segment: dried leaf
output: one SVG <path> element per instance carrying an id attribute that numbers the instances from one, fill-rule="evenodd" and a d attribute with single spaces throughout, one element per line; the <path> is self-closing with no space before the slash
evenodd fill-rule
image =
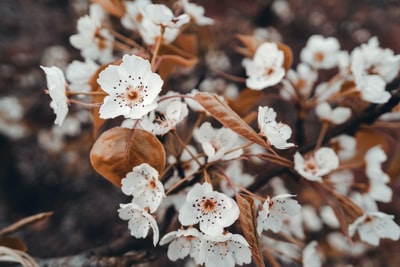
<path id="1" fill-rule="evenodd" d="M 277 43 L 278 49 L 281 50 L 284 54 L 284 61 L 283 66 L 287 72 L 289 70 L 293 62 L 293 55 L 292 51 L 290 47 L 282 43 Z"/>
<path id="2" fill-rule="evenodd" d="M 230 129 L 240 135 L 244 138 L 255 143 L 265 146 L 267 145 L 265 141 L 236 113 L 225 103 L 221 101 L 217 95 L 204 92 L 198 92 L 194 97 L 211 115 L 226 127 Z"/>
<path id="3" fill-rule="evenodd" d="M 196 35 L 194 34 L 180 34 L 177 38 L 174 43 L 177 47 L 179 47 L 184 50 L 184 51 L 190 55 L 194 56 L 197 55 L 198 49 L 198 40 Z"/>
<path id="4" fill-rule="evenodd" d="M 19 238 L 15 237 L 4 236 L 0 236 L 0 246 L 4 246 L 13 249 L 26 252 L 27 250 L 26 244 Z"/>
<path id="5" fill-rule="evenodd" d="M 41 213 L 24 218 L 0 230 L 0 236 L 6 235 L 17 231 L 23 228 L 38 222 L 43 221 L 49 218 L 53 213 L 54 212 L 44 212 L 42 213 Z"/>
<path id="6" fill-rule="evenodd" d="M 250 246 L 252 253 L 253 260 L 257 267 L 265 267 L 262 251 L 259 243 L 258 236 L 256 229 L 256 220 L 257 216 L 254 201 L 251 197 L 236 193 L 236 199 L 240 212 L 239 220 L 243 233 L 243 234 Z"/>
<path id="7" fill-rule="evenodd" d="M 240 92 L 239 96 L 235 98 L 235 100 L 229 102 L 230 107 L 240 116 L 243 117 L 247 115 L 251 110 L 254 110 L 254 105 L 259 101 L 263 91 L 253 90 L 246 88 Z"/>
<path id="8" fill-rule="evenodd" d="M 156 169 L 160 173 L 164 170 L 165 164 L 165 152 L 163 146 L 157 138 L 152 134 L 144 130 L 136 129 L 133 130 L 120 127 L 115 127 L 106 131 L 97 139 L 92 148 L 90 154 L 90 161 L 95 170 L 105 178 L 111 182 L 117 187 L 121 187 L 121 181 L 132 168 L 143 163 L 147 163 Z"/>
<path id="9" fill-rule="evenodd" d="M 255 52 L 262 42 L 257 39 L 256 40 L 253 36 L 247 35 L 245 35 L 237 34 L 236 37 L 245 47 L 245 48 L 240 47 L 236 47 L 236 51 L 241 54 L 247 57 L 251 58 L 254 56 Z"/>

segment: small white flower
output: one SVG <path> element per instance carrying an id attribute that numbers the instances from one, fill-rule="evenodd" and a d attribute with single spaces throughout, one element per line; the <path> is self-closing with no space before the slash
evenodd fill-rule
<path id="1" fill-rule="evenodd" d="M 325 38 L 320 35 L 312 35 L 308 40 L 305 47 L 301 50 L 300 57 L 301 61 L 308 64 L 314 68 L 319 69 L 328 69 L 332 68 L 336 66 L 338 62 L 338 57 L 337 57 L 340 47 L 339 43 L 336 38 L 331 37 Z"/>
<path id="2" fill-rule="evenodd" d="M 318 104 L 315 110 L 319 118 L 323 121 L 325 121 L 335 125 L 344 123 L 346 121 L 350 118 L 351 114 L 351 109 L 346 107 L 337 107 L 334 109 L 332 109 L 328 102 L 323 102 Z"/>
<path id="3" fill-rule="evenodd" d="M 309 65 L 303 63 L 299 63 L 297 66 L 296 71 L 295 71 L 291 69 L 288 70 L 287 77 L 291 82 L 297 90 L 300 95 L 304 97 L 308 97 L 314 85 L 318 78 L 318 72 L 312 69 L 311 69 Z"/>
<path id="4" fill-rule="evenodd" d="M 66 94 L 66 88 L 67 84 L 62 70 L 55 66 L 49 67 L 45 67 L 41 66 L 42 70 L 45 72 L 46 76 L 48 91 L 50 96 L 52 100 L 50 104 L 51 108 L 53 109 L 56 116 L 55 124 L 61 126 L 67 115 L 69 110 L 68 105 L 68 100 Z"/>
<path id="5" fill-rule="evenodd" d="M 184 12 L 190 16 L 195 22 L 196 24 L 201 26 L 206 25 L 212 25 L 214 22 L 214 20 L 208 17 L 204 16 L 205 11 L 204 7 L 191 3 L 187 0 L 179 0 L 182 5 Z"/>
<path id="6" fill-rule="evenodd" d="M 376 202 L 368 192 L 366 193 L 364 193 L 356 192 L 355 191 L 351 193 L 350 197 L 353 202 L 363 210 L 367 212 L 371 212 L 378 211 L 378 206 Z"/>
<path id="7" fill-rule="evenodd" d="M 174 98 L 158 102 L 158 107 L 147 116 L 143 117 L 140 123 L 141 127 L 146 130 L 156 135 L 163 135 L 175 128 L 177 124 L 184 120 L 187 116 L 189 111 L 186 103 L 182 102 L 180 98 Z M 162 97 L 167 97 L 177 95 L 177 93 L 169 92 Z"/>
<path id="8" fill-rule="evenodd" d="M 105 28 L 102 25 L 106 17 L 106 15 L 104 11 L 99 4 L 92 4 L 90 7 L 90 14 L 80 18 L 77 25 L 78 33 L 70 37 L 70 43 L 76 48 L 81 50 L 81 53 L 84 58 L 89 58 L 93 60 L 98 60 L 102 63 L 106 63 L 113 60 L 113 54 L 112 56 L 114 38 L 112 34 Z"/>
<path id="9" fill-rule="evenodd" d="M 341 225 L 340 224 L 332 207 L 328 205 L 324 205 L 323 207 L 322 205 L 320 212 L 320 216 L 323 222 L 332 228 L 337 228 Z"/>
<path id="10" fill-rule="evenodd" d="M 319 256 L 317 252 L 316 248 L 318 244 L 317 241 L 312 241 L 303 249 L 302 258 L 303 267 L 318 267 L 322 266 L 321 258 Z"/>
<path id="11" fill-rule="evenodd" d="M 128 228 L 130 229 L 131 235 L 137 238 L 146 238 L 147 235 L 150 228 L 153 230 L 153 245 L 156 246 L 158 242 L 159 238 L 159 231 L 157 223 L 154 217 L 134 203 L 130 203 L 128 204 L 120 204 L 120 209 L 118 209 L 119 217 L 124 220 L 128 220 Z"/>
<path id="12" fill-rule="evenodd" d="M 343 170 L 341 171 L 337 171 L 329 175 L 328 180 L 329 183 L 332 184 L 336 191 L 344 195 L 347 195 L 353 183 L 354 177 L 354 173 L 349 170 Z"/>
<path id="13" fill-rule="evenodd" d="M 226 167 L 225 171 L 225 175 L 235 184 L 245 187 L 249 186 L 254 180 L 254 176 L 251 175 L 243 172 L 243 166 L 242 161 L 236 160 L 232 161 L 230 161 L 228 166 Z M 229 196 L 233 196 L 234 195 L 234 191 L 230 188 L 226 180 L 224 179 L 222 180 L 221 181 L 221 191 L 225 194 Z"/>
<path id="14" fill-rule="evenodd" d="M 162 4 L 151 4 L 145 6 L 141 8 L 141 13 L 143 17 L 139 26 L 139 31 L 145 43 L 149 45 L 153 45 L 157 38 L 161 37 L 161 33 L 163 38 L 163 43 L 170 43 L 174 41 L 180 32 L 180 27 L 189 22 L 190 18 L 187 14 L 183 14 L 177 17 L 175 17 L 172 11 L 166 6 Z"/>
<path id="15" fill-rule="evenodd" d="M 382 170 L 381 165 L 383 162 L 387 160 L 387 156 L 386 154 L 381 147 L 382 146 L 377 145 L 369 149 L 366 153 L 364 159 L 365 159 L 366 167 L 366 174 L 369 179 L 372 180 L 380 181 L 386 183 L 390 181 L 390 179 L 388 175 Z"/>
<path id="16" fill-rule="evenodd" d="M 90 80 L 100 66 L 90 59 L 86 58 L 84 62 L 76 60 L 69 64 L 66 70 L 66 77 L 69 82 L 69 90 L 81 92 L 89 92 L 91 88 L 90 87 Z"/>
<path id="17" fill-rule="evenodd" d="M 293 143 L 287 143 L 287 141 L 291 136 L 292 131 L 289 125 L 280 122 L 276 122 L 276 112 L 271 108 L 267 106 L 263 107 L 259 107 L 258 112 L 258 125 L 260 130 L 260 134 L 266 137 L 268 142 L 272 145 L 278 149 L 284 149 L 295 146 Z"/>
<path id="18" fill-rule="evenodd" d="M 126 1 L 124 2 L 126 7 L 126 12 L 122 18 L 121 19 L 121 24 L 126 28 L 132 30 L 137 30 L 143 18 L 142 11 L 140 10 L 146 6 L 151 4 L 151 0 L 136 0 L 134 1 Z"/>
<path id="19" fill-rule="evenodd" d="M 223 266 L 226 267 L 233 267 L 237 264 L 240 265 L 247 264 L 251 262 L 251 250 L 248 243 L 243 236 L 238 234 L 226 233 L 216 236 L 209 236 L 205 235 L 203 242 L 201 243 L 198 261 L 197 264 L 203 264 L 207 267 Z"/>
<path id="20" fill-rule="evenodd" d="M 149 208 L 151 213 L 156 211 L 162 200 L 165 196 L 163 184 L 157 179 L 159 175 L 156 169 L 155 169 L 145 162 L 131 169 L 133 170 L 125 175 L 127 176 L 121 180 L 122 185 L 121 189 L 124 194 L 129 196 L 133 196 L 132 202 L 136 204 L 141 208 Z"/>
<path id="21" fill-rule="evenodd" d="M 266 200 L 263 204 L 263 208 L 259 211 L 257 221 L 257 230 L 260 235 L 263 230 L 269 230 L 269 229 L 275 233 L 279 232 L 282 228 L 284 220 L 290 217 L 300 213 L 301 207 L 296 200 L 290 199 L 296 195 L 284 194 L 282 195 L 278 195 L 272 198 L 268 196 Z"/>
<path id="22" fill-rule="evenodd" d="M 178 159 L 171 155 L 168 158 L 168 163 L 171 164 L 175 164 L 179 161 L 180 167 L 184 173 L 185 178 L 186 177 L 194 174 L 201 166 L 197 163 L 204 164 L 205 160 L 205 156 L 197 157 L 197 161 L 193 159 L 192 155 L 198 156 L 197 155 L 198 153 L 195 147 L 188 145 L 182 152 Z M 190 151 L 191 153 L 188 152 Z"/>
<path id="23" fill-rule="evenodd" d="M 364 74 L 355 77 L 355 82 L 357 87 L 360 91 L 362 99 L 368 102 L 378 104 L 383 104 L 389 101 L 391 94 L 385 90 L 386 84 L 382 77 L 375 75 L 365 75 Z"/>
<path id="24" fill-rule="evenodd" d="M 243 153 L 243 149 L 238 149 L 231 152 L 239 143 L 239 137 L 236 133 L 231 130 L 227 128 L 214 129 L 209 122 L 204 122 L 199 129 L 194 130 L 194 138 L 201 144 L 204 151 L 208 158 L 208 162 L 216 161 L 221 159 L 224 160 L 230 160 L 239 157 Z"/>
<path id="25" fill-rule="evenodd" d="M 339 159 L 333 149 L 325 147 L 320 148 L 311 155 L 306 156 L 305 159 L 298 151 L 294 156 L 294 162 L 295 166 L 294 167 L 297 172 L 305 178 L 311 181 L 315 181 L 322 182 L 322 176 L 323 176 L 338 168 L 339 164 Z"/>
<path id="26" fill-rule="evenodd" d="M 190 228 L 185 230 L 181 229 L 169 233 L 164 236 L 160 241 L 160 245 L 163 245 L 169 243 L 167 255 L 170 260 L 175 261 L 179 259 L 183 259 L 189 255 L 198 263 L 198 256 L 200 252 L 200 248 L 202 241 L 202 233 L 195 228 Z"/>
<path id="27" fill-rule="evenodd" d="M 355 155 L 357 142 L 356 144 L 356 139 L 352 136 L 344 134 L 335 137 L 330 140 L 330 144 L 334 149 L 341 160 L 347 160 L 351 158 Z"/>
<path id="28" fill-rule="evenodd" d="M 364 214 L 353 222 L 349 227 L 349 235 L 353 236 L 357 230 L 361 240 L 365 242 L 374 246 L 378 246 L 381 238 L 388 238 L 395 241 L 399 240 L 400 234 L 400 227 L 393 221 L 394 217 L 393 215 L 389 215 L 381 212 L 370 212 Z"/>
<path id="29" fill-rule="evenodd" d="M 284 58 L 284 53 L 280 50 L 278 48 L 276 43 L 266 42 L 257 48 L 253 59 L 245 58 L 242 63 L 246 70 L 246 73 L 248 77 L 246 80 L 246 86 L 251 89 L 257 90 L 261 90 L 267 87 L 275 85 L 279 83 L 283 78 L 285 74 L 285 69 L 283 68 Z"/>
<path id="30" fill-rule="evenodd" d="M 139 119 L 146 114 L 157 107 L 156 98 L 160 92 L 163 82 L 159 75 L 151 71 L 151 67 L 149 61 L 134 55 L 124 55 L 120 66 L 110 65 L 100 73 L 97 81 L 103 90 L 109 94 L 104 98 L 104 102 L 100 108 L 100 117 L 105 119 L 112 118 L 122 115 L 126 118 L 135 119 Z"/>
<path id="31" fill-rule="evenodd" d="M 214 236 L 222 234 L 224 227 L 227 227 L 233 224 L 239 217 L 239 208 L 234 200 L 219 192 L 213 191 L 212 186 L 208 183 L 203 183 L 202 185 L 197 184 L 188 192 L 185 203 L 179 211 L 179 215 L 178 217 L 181 224 L 185 226 L 192 225 L 199 223 L 200 230 L 209 235 Z"/>

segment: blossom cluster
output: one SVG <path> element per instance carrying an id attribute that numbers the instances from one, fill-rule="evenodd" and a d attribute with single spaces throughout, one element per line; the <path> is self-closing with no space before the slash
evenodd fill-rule
<path id="1" fill-rule="evenodd" d="M 77 33 L 70 37 L 71 45 L 80 50 L 83 61 L 73 61 L 66 70 L 66 79 L 61 68 L 41 66 L 47 77 L 47 92 L 51 99 L 50 105 L 56 115 L 55 124 L 61 126 L 67 123 L 72 104 L 90 108 L 97 146 L 104 146 L 104 159 L 108 164 L 92 162 L 96 170 L 121 188 L 122 193 L 133 198 L 130 203 L 120 205 L 118 212 L 120 218 L 127 221 L 131 235 L 136 238 L 147 238 L 151 229 L 154 246 L 168 244 L 167 255 L 173 261 L 191 258 L 196 264 L 208 266 L 229 266 L 247 264 L 260 258 L 280 258 L 285 261 L 302 261 L 304 266 L 322 266 L 323 248 L 318 247 L 320 240 L 311 240 L 306 233 L 320 231 L 325 223 L 338 237 L 327 238 L 330 247 L 340 246 L 352 237 L 355 243 L 378 246 L 381 238 L 400 239 L 400 228 L 393 215 L 379 211 L 378 202 L 390 203 L 393 194 L 389 175 L 382 165 L 388 158 L 383 144 L 370 145 L 360 152 L 360 137 L 346 133 L 329 137 L 329 130 L 347 123 L 374 104 L 387 104 L 392 96 L 387 87 L 398 75 L 400 68 L 400 56 L 380 47 L 376 37 L 348 52 L 340 49 L 339 41 L 335 37 L 311 36 L 300 53 L 300 63 L 292 69 L 292 56 L 289 48 L 269 32 L 262 34 L 260 29 L 252 35 L 237 35 L 244 47 L 237 47 L 238 53 L 243 55 L 242 65 L 246 75 L 239 84 L 207 78 L 196 88 L 184 89 L 167 85 L 166 81 L 175 74 L 175 66 L 191 69 L 202 58 L 185 46 L 185 31 L 211 26 L 214 20 L 204 15 L 204 8 L 184 0 L 179 0 L 171 7 L 146 0 L 130 1 L 99 1 L 91 4 L 89 14 L 77 20 Z M 313 114 L 318 125 L 312 129 L 318 133 L 310 149 L 298 135 L 303 129 L 294 125 L 294 121 L 302 123 L 309 114 Z M 130 133 L 115 140 L 96 135 L 105 131 L 107 119 Z M 295 120 L 286 115 L 283 108 L 266 101 L 273 90 L 287 105 L 288 109 L 297 111 Z M 282 177 L 269 177 L 270 165 L 283 166 Z M 318 75 L 325 70 L 335 71 L 336 75 L 323 82 Z M 168 225 L 172 220 L 175 231 L 160 234 L 159 225 Z M 132 35 L 126 36 L 114 30 L 115 22 Z M 125 141 L 123 160 L 115 147 Z M 302 186 L 288 189 L 291 178 Z M 242 101 L 249 94 L 257 95 L 256 100 Z M 166 211 L 173 206 L 175 221 Z M 221 70 L 230 64 L 228 59 L 225 65 L 220 62 Z M 315 196 L 315 203 L 306 199 Z M 399 112 L 394 109 L 385 116 Z M 369 248 L 362 246 L 360 254 Z M 351 254 L 352 249 L 341 251 Z M 252 170 L 262 167 L 259 173 Z M 134 142 L 136 150 L 130 148 Z"/>

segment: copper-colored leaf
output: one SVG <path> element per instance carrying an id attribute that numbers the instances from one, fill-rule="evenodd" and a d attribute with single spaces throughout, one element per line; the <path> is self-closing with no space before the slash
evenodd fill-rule
<path id="1" fill-rule="evenodd" d="M 9 234 L 17 231 L 32 224 L 48 219 L 53 213 L 54 212 L 44 212 L 42 213 L 36 214 L 22 219 L 0 230 L 0 236 Z"/>
<path id="2" fill-rule="evenodd" d="M 198 40 L 196 35 L 194 34 L 180 34 L 174 42 L 176 46 L 182 49 L 187 53 L 194 56 L 195 55 L 197 55 L 198 49 Z"/>
<path id="3" fill-rule="evenodd" d="M 240 116 L 243 117 L 250 113 L 250 110 L 254 110 L 254 105 L 259 101 L 262 94 L 262 91 L 256 90 L 252 90 L 247 88 L 243 90 L 242 90 L 239 95 L 235 100 L 229 102 L 230 107 Z"/>
<path id="4" fill-rule="evenodd" d="M 172 74 L 176 66 L 187 67 L 192 67 L 196 65 L 198 61 L 198 59 L 194 57 L 190 58 L 185 58 L 181 56 L 177 55 L 161 55 L 157 58 L 160 60 L 160 64 L 158 68 L 158 72 L 160 76 L 164 80 L 168 78 L 168 76 Z"/>
<path id="5" fill-rule="evenodd" d="M 117 187 L 121 187 L 121 181 L 132 168 L 143 163 L 147 163 L 156 169 L 160 173 L 164 170 L 165 164 L 165 152 L 163 146 L 157 138 L 152 134 L 144 130 L 136 129 L 133 130 L 120 127 L 115 127 L 106 131 L 97 139 L 92 148 L 90 154 L 90 161 L 95 170 L 105 178 L 111 182 Z"/>
<path id="6" fill-rule="evenodd" d="M 290 47 L 282 43 L 277 43 L 278 49 L 281 50 L 284 54 L 284 61 L 283 66 L 287 72 L 289 70 L 293 62 L 293 55 L 292 51 Z"/>
<path id="7" fill-rule="evenodd" d="M 14 249 L 21 251 L 27 251 L 27 249 L 26 245 L 21 239 L 17 237 L 1 236 L 0 237 L 0 246 L 4 246 L 9 248 Z"/>
<path id="8" fill-rule="evenodd" d="M 125 15 L 126 11 L 126 8 L 124 2 L 120 0 L 92 0 L 93 3 L 97 3 L 101 5 L 103 9 L 104 9 L 109 13 L 119 18 L 121 18 Z"/>
<path id="9" fill-rule="evenodd" d="M 243 234 L 250 246 L 252 253 L 253 260 L 257 267 L 265 267 L 262 251 L 259 243 L 256 224 L 256 210 L 255 206 L 254 201 L 251 197 L 237 193 L 236 195 L 236 199 L 240 212 L 239 220 L 243 233 Z"/>
<path id="10" fill-rule="evenodd" d="M 261 43 L 262 42 L 258 40 L 252 36 L 248 35 L 245 35 L 237 34 L 236 37 L 245 47 L 244 48 L 238 47 L 237 46 L 236 51 L 247 57 L 251 58 L 254 56 L 255 52 L 260 45 Z"/>
<path id="11" fill-rule="evenodd" d="M 217 95 L 204 92 L 198 92 L 194 97 L 211 115 L 226 127 L 230 129 L 240 135 L 244 138 L 248 140 L 266 147 L 266 142 L 236 113 L 225 103 L 219 99 Z"/>

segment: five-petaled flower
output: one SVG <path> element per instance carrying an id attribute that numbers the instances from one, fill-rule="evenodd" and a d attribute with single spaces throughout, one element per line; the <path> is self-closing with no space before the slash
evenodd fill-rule
<path id="1" fill-rule="evenodd" d="M 300 57 L 301 61 L 308 64 L 314 68 L 319 69 L 327 69 L 335 67 L 338 63 L 338 55 L 340 47 L 339 43 L 336 38 L 331 37 L 325 38 L 320 35 L 314 35 L 309 38 L 305 47 L 301 50 Z"/>
<path id="2" fill-rule="evenodd" d="M 150 227 L 153 231 L 153 245 L 156 246 L 158 242 L 159 238 L 159 231 L 157 223 L 153 216 L 141 207 L 134 203 L 130 203 L 126 204 L 120 204 L 120 209 L 118 209 L 119 217 L 124 220 L 128 220 L 128 228 L 130 229 L 131 235 L 137 238 L 145 238 L 148 234 Z"/>
<path id="3" fill-rule="evenodd" d="M 263 230 L 267 230 L 269 229 L 275 233 L 279 232 L 282 228 L 284 220 L 290 217 L 300 213 L 301 206 L 298 204 L 297 200 L 291 199 L 290 198 L 296 195 L 285 194 L 281 194 L 283 195 L 278 195 L 272 198 L 268 196 L 262 206 L 262 210 L 259 211 L 257 221 L 257 231 L 260 235 Z"/>
<path id="4" fill-rule="evenodd" d="M 259 107 L 258 114 L 258 125 L 260 130 L 260 134 L 267 138 L 268 143 L 272 145 L 278 149 L 284 149 L 295 146 L 293 143 L 287 143 L 287 141 L 291 136 L 292 131 L 289 125 L 276 121 L 276 112 L 271 107 L 266 106 L 264 107 Z"/>
<path id="5" fill-rule="evenodd" d="M 278 47 L 276 43 L 269 42 L 265 42 L 258 47 L 253 58 L 254 59 L 245 58 L 242 63 L 246 70 L 246 73 L 248 77 L 246 80 L 246 86 L 251 89 L 257 90 L 261 90 L 268 87 L 278 84 L 283 78 L 286 72 L 283 66 L 284 60 L 284 54 Z"/>
<path id="6" fill-rule="evenodd" d="M 400 227 L 393 221 L 394 217 L 393 215 L 389 215 L 382 212 L 370 212 L 364 214 L 355 220 L 348 228 L 350 237 L 351 235 L 352 237 L 355 233 L 357 231 L 361 240 L 365 242 L 374 246 L 378 246 L 380 238 L 388 238 L 395 241 L 400 238 Z"/>
<path id="7" fill-rule="evenodd" d="M 320 148 L 311 155 L 307 155 L 305 158 L 298 152 L 295 153 L 294 158 L 294 162 L 295 166 L 294 167 L 297 172 L 305 178 L 311 181 L 315 181 L 322 182 L 322 176 L 323 176 L 338 168 L 339 164 L 339 159 L 333 149 L 325 147 Z"/>
<path id="8" fill-rule="evenodd" d="M 100 73 L 97 81 L 103 90 L 109 94 L 104 98 L 104 102 L 100 108 L 100 117 L 105 119 L 110 118 L 114 118 L 120 115 L 132 119 L 139 119 L 146 114 L 157 107 L 156 97 L 160 93 L 163 81 L 158 74 L 152 72 L 149 61 L 134 55 L 123 55 L 122 62 L 119 66 L 114 65 L 110 65 Z"/>
<path id="9" fill-rule="evenodd" d="M 183 226 L 193 225 L 199 223 L 199 227 L 201 231 L 208 235 L 214 236 L 222 234 L 225 227 L 232 225 L 239 217 L 239 208 L 234 200 L 219 192 L 213 190 L 211 184 L 206 182 L 202 184 L 197 184 L 188 192 L 185 203 L 179 211 L 179 220 Z"/>
<path id="10" fill-rule="evenodd" d="M 134 167 L 132 171 L 127 174 L 125 178 L 121 180 L 122 185 L 121 189 L 124 194 L 133 196 L 132 202 L 136 204 L 142 208 L 149 208 L 150 212 L 156 211 L 162 200 L 165 196 L 163 184 L 157 179 L 159 175 L 156 169 L 146 163 L 144 163 L 135 167 Z"/>

